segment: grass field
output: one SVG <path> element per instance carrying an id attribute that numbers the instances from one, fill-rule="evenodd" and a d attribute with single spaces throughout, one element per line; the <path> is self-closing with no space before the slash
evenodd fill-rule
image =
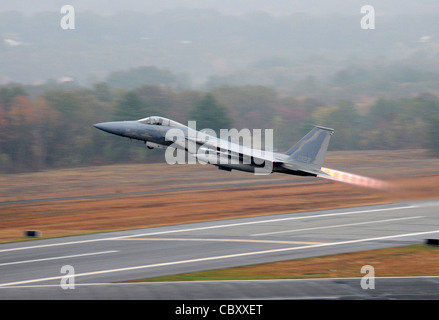
<path id="1" fill-rule="evenodd" d="M 397 151 L 329 152 L 325 163 L 327 167 L 382 179 L 395 185 L 397 189 L 391 192 L 380 191 L 316 178 L 306 178 L 277 174 L 258 176 L 243 172 L 226 172 L 207 165 L 183 165 L 151 164 L 101 166 L 30 173 L 0 175 L 0 242 L 24 240 L 23 231 L 29 229 L 42 231 L 42 237 L 51 237 L 156 226 L 192 222 L 283 213 L 377 204 L 417 199 L 439 198 L 439 160 L 427 157 L 423 150 Z"/>

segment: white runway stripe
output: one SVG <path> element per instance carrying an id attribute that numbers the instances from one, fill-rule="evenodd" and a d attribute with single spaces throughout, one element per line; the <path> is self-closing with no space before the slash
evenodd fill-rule
<path id="1" fill-rule="evenodd" d="M 22 261 L 17 261 L 5 263 L 0 263 L 0 267 L 3 266 L 21 264 L 40 262 L 54 260 L 65 259 L 72 258 L 89 256 L 106 254 L 120 252 L 118 251 L 112 250 L 114 251 L 108 251 L 98 252 L 88 253 L 73 255 L 54 257 L 45 258 L 39 259 L 28 260 Z"/>
<path id="2" fill-rule="evenodd" d="M 318 230 L 322 229 L 326 229 L 342 227 L 346 227 L 360 225 L 391 222 L 404 220 L 408 220 L 422 218 L 425 216 L 417 216 L 413 217 L 399 218 L 371 221 L 356 223 L 344 224 L 318 227 L 308 228 L 299 229 L 285 230 L 273 232 L 254 234 L 250 235 L 252 236 L 273 235 L 273 234 L 290 233 L 308 231 Z"/>

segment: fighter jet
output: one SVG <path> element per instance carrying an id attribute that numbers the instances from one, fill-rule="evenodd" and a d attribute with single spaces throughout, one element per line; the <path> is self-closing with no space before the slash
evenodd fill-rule
<path id="1" fill-rule="evenodd" d="M 200 162 L 215 165 L 220 169 L 228 171 L 237 170 L 260 174 L 279 173 L 302 176 L 312 176 L 376 188 L 384 188 L 384 182 L 322 167 L 331 137 L 334 133 L 334 129 L 320 126 L 316 126 L 298 142 L 284 153 L 280 153 L 251 147 L 214 136 L 215 132 L 209 134 L 203 131 L 198 131 L 194 128 L 160 116 L 151 116 L 140 120 L 107 122 L 95 124 L 94 127 L 109 133 L 128 138 L 144 141 L 148 148 L 166 149 L 166 155 L 175 163 L 176 150 L 181 152 Z"/>

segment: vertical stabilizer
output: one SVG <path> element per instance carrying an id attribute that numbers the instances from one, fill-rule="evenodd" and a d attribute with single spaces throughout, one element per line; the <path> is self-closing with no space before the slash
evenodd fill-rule
<path id="1" fill-rule="evenodd" d="M 289 157 L 288 159 L 299 162 L 308 164 L 315 168 L 320 170 L 324 162 L 325 157 L 329 143 L 331 137 L 334 132 L 334 129 L 316 126 L 305 136 L 295 145 L 286 152 Z"/>

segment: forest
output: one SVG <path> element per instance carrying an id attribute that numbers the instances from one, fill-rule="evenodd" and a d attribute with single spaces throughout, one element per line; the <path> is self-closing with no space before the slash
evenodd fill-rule
<path id="1" fill-rule="evenodd" d="M 51 84 L 39 87 L 14 84 L 0 88 L 0 169 L 2 173 L 46 170 L 52 168 L 60 168 L 121 163 L 164 162 L 161 151 L 147 149 L 142 143 L 107 134 L 93 127 L 94 123 L 116 120 L 136 120 L 152 115 L 160 115 L 186 124 L 190 120 L 196 120 L 198 128 L 274 129 L 274 149 L 283 152 L 295 143 L 316 124 L 336 129 L 328 150 L 403 149 L 427 148 L 432 156 L 439 155 L 439 98 L 431 93 L 423 93 L 401 98 L 392 98 L 373 97 L 360 102 L 346 99 L 335 102 L 315 97 L 284 95 L 272 88 L 261 86 L 220 86 L 207 90 L 176 89 L 171 86 L 156 84 L 148 84 L 132 89 L 116 88 L 103 81 L 90 88 L 67 84 Z"/>

